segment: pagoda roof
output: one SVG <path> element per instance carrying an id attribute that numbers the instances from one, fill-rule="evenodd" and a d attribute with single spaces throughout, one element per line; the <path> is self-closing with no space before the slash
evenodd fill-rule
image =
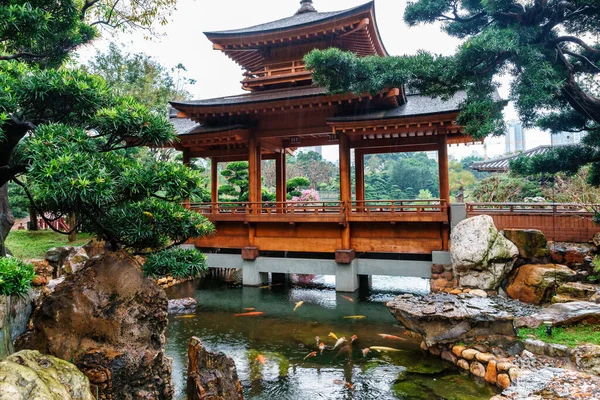
<path id="1" fill-rule="evenodd" d="M 201 126 L 201 125 L 191 119 L 185 118 L 169 117 L 169 121 L 175 130 L 178 135 L 182 134 L 186 134 Z"/>
<path id="2" fill-rule="evenodd" d="M 521 152 L 509 155 L 487 160 L 472 163 L 469 167 L 474 170 L 482 172 L 507 172 L 510 166 L 510 162 L 522 156 L 530 158 L 534 156 L 543 154 L 557 147 L 568 146 L 570 144 L 563 144 L 561 145 L 543 145 Z"/>
<path id="3" fill-rule="evenodd" d="M 299 28 L 321 23 L 332 22 L 342 18 L 370 10 L 375 2 L 371 1 L 362 5 L 345 10 L 328 12 L 308 12 L 277 20 L 245 28 L 222 31 L 203 32 L 209 39 L 246 35 L 250 35 L 263 34 L 288 30 L 293 30 Z"/>

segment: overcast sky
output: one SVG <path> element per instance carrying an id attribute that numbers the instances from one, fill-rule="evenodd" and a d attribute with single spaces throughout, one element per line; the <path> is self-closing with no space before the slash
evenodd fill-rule
<path id="1" fill-rule="evenodd" d="M 143 52 L 155 58 L 162 64 L 170 68 L 181 62 L 188 70 L 187 77 L 197 79 L 197 84 L 188 88 L 195 98 L 210 98 L 242 93 L 241 85 L 242 71 L 235 63 L 220 52 L 212 50 L 212 43 L 206 39 L 203 32 L 233 29 L 255 25 L 291 16 L 299 7 L 299 0 L 221 0 L 217 1 L 197 0 L 179 0 L 168 25 L 158 29 L 163 35 L 159 39 L 146 40 L 144 32 L 120 33 L 114 38 L 108 35 L 79 51 L 81 61 L 86 62 L 97 50 L 104 51 L 110 41 L 121 43 L 131 52 Z M 444 55 L 452 54 L 459 42 L 441 32 L 438 26 L 429 25 L 409 28 L 402 20 L 406 0 L 375 0 L 377 24 L 386 49 L 390 55 L 412 54 L 421 49 Z M 314 0 L 313 4 L 318 11 L 328 11 L 341 10 L 364 4 L 367 0 Z M 461 158 L 474 152 L 483 154 L 482 145 L 466 146 L 450 146 L 450 155 Z M 504 138 L 494 138 L 486 140 L 488 156 L 502 155 L 504 149 Z M 549 135 L 543 133 L 527 132 L 527 148 L 550 143 Z M 337 145 L 324 149 L 324 157 L 337 160 Z M 506 121 L 517 117 L 513 108 L 509 106 L 505 111 Z M 508 88 L 504 84 L 500 91 L 502 98 L 508 98 Z"/>

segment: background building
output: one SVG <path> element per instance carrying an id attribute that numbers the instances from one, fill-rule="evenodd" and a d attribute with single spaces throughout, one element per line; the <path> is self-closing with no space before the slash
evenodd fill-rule
<path id="1" fill-rule="evenodd" d="M 524 151 L 526 148 L 525 133 L 522 126 L 519 121 L 511 120 L 508 125 L 507 132 L 505 136 L 505 154 L 507 154 Z"/>

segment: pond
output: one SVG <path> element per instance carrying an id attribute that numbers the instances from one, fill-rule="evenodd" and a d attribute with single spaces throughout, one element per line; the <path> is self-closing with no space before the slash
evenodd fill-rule
<path id="1" fill-rule="evenodd" d="M 193 297 L 197 299 L 199 307 L 194 315 L 170 316 L 167 331 L 167 355 L 173 358 L 173 375 L 176 391 L 175 399 L 185 399 L 185 390 L 187 359 L 187 346 L 191 336 L 198 336 L 208 350 L 227 354 L 234 359 L 246 399 L 378 399 L 426 399 L 487 400 L 497 393 L 496 389 L 471 377 L 438 358 L 424 354 L 419 348 L 420 340 L 409 335 L 390 314 L 384 304 L 399 293 L 428 291 L 427 281 L 415 278 L 373 277 L 373 289 L 349 295 L 336 293 L 333 284 L 334 277 L 317 276 L 294 281 L 291 286 L 278 285 L 259 288 L 240 287 L 226 282 L 205 279 L 191 282 L 167 290 L 168 298 Z M 330 349 L 337 342 L 329 333 L 350 339 L 355 334 L 357 339 L 342 351 L 325 349 L 320 355 L 316 337 Z M 261 315 L 238 317 L 234 315 L 250 309 L 265 312 Z M 364 355 L 362 350 L 374 346 L 389 347 L 397 351 L 370 351 Z M 383 338 L 379 334 L 393 335 L 399 338 Z M 316 356 L 306 357 L 315 350 Z"/>

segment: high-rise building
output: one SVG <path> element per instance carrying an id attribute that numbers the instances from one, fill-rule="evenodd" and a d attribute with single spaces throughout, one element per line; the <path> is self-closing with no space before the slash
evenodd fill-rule
<path id="1" fill-rule="evenodd" d="M 551 145 L 558 145 L 577 144 L 581 142 L 582 136 L 582 132 L 563 132 L 551 135 Z"/>
<path id="2" fill-rule="evenodd" d="M 509 154 L 522 151 L 526 150 L 525 134 L 524 130 L 520 122 L 515 120 L 511 120 L 508 125 L 508 129 L 505 135 L 505 153 Z"/>

